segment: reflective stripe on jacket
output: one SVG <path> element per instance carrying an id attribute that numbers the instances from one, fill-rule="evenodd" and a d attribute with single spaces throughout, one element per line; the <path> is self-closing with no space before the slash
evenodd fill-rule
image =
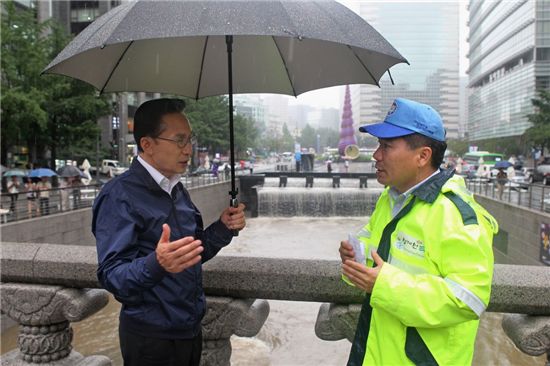
<path id="1" fill-rule="evenodd" d="M 380 271 L 371 295 L 370 303 L 372 312 L 363 365 L 414 365 L 411 359 L 417 357 L 417 364 L 423 363 L 421 348 L 427 348 L 438 365 L 471 365 L 479 317 L 489 303 L 493 269 L 492 237 L 499 230 L 496 221 L 487 211 L 474 201 L 472 194 L 466 189 L 463 179 L 448 171 L 443 171 L 412 192 L 416 198 L 410 212 L 399 220 L 392 234 L 389 258 Z M 378 200 L 375 210 L 367 225 L 360 231 L 360 239 L 365 245 L 369 268 L 373 265 L 371 252 L 379 246 L 383 230 L 392 219 L 390 199 L 387 188 Z M 414 328 L 421 337 L 415 340 L 409 335 Z"/>

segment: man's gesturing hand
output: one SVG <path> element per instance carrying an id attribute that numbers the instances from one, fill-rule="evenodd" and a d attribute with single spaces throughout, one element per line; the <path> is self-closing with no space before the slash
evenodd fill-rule
<path id="1" fill-rule="evenodd" d="M 190 236 L 182 238 L 172 242 L 170 242 L 170 228 L 168 224 L 163 224 L 161 237 L 156 248 L 156 256 L 159 263 L 167 272 L 176 273 L 180 272 L 200 262 L 201 258 L 200 254 L 203 250 L 202 244 L 200 240 L 194 240 L 194 238 Z"/>
<path id="2" fill-rule="evenodd" d="M 372 268 L 366 267 L 364 264 L 358 263 L 352 260 L 346 260 L 342 266 L 343 274 L 354 284 L 368 293 L 372 293 L 373 288 L 381 268 L 385 263 L 374 249 L 371 253 L 376 266 Z"/>

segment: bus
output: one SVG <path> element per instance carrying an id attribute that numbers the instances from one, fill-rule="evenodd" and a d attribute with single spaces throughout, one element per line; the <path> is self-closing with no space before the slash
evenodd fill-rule
<path id="1" fill-rule="evenodd" d="M 479 167 L 482 158 L 482 163 L 490 168 L 494 166 L 496 162 L 504 160 L 504 155 L 499 153 L 493 153 L 486 151 L 478 151 L 474 152 L 469 152 L 464 155 L 463 160 L 464 167 L 463 168 L 463 172 L 469 177 L 474 177 Z"/>

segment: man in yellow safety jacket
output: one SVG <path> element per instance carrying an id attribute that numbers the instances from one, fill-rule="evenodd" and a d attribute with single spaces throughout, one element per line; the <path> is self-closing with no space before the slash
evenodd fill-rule
<path id="1" fill-rule="evenodd" d="M 479 318 L 489 303 L 493 269 L 492 237 L 499 230 L 495 219 L 473 199 L 463 180 L 452 171 L 440 169 L 446 147 L 443 123 L 438 113 L 430 106 L 398 97 L 394 102 L 384 121 L 380 123 L 363 126 L 359 131 L 370 133 L 379 139 L 379 146 L 374 155 L 377 180 L 386 186 L 367 225 L 357 234 L 340 243 L 340 253 L 344 280 L 366 292 L 347 366 L 371 365 L 471 365 Z"/>

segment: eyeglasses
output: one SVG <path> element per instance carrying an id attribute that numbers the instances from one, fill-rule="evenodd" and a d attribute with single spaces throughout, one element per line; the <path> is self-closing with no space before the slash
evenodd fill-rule
<path id="1" fill-rule="evenodd" d="M 162 137 L 154 137 L 155 139 L 159 139 L 167 141 L 175 142 L 179 148 L 184 148 L 189 144 L 193 145 L 197 143 L 197 139 L 196 135 L 192 134 L 187 138 L 183 137 L 182 137 L 175 139 L 166 138 Z"/>

